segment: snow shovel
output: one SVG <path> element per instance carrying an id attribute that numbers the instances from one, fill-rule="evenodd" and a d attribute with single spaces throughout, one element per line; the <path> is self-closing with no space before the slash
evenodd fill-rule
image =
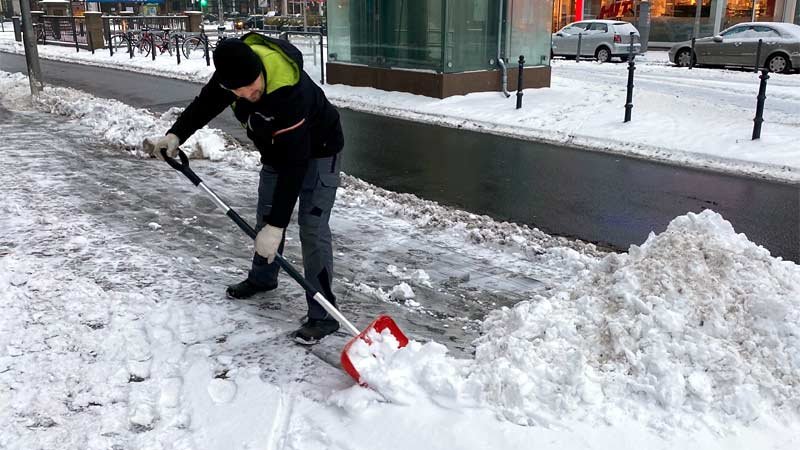
<path id="1" fill-rule="evenodd" d="M 275 258 L 281 268 L 293 278 L 307 292 L 354 337 L 346 344 L 341 354 L 340 360 L 343 368 L 355 381 L 362 385 L 366 385 L 361 379 L 360 375 L 349 358 L 348 351 L 356 340 L 362 340 L 368 343 L 372 342 L 367 335 L 372 329 L 379 334 L 387 329 L 398 342 L 400 347 L 406 346 L 409 340 L 399 328 L 392 318 L 386 315 L 382 315 L 375 319 L 367 328 L 360 332 L 325 297 L 319 292 L 280 254 L 276 254 Z M 164 159 L 170 166 L 183 174 L 196 186 L 205 191 L 218 207 L 220 207 L 250 238 L 255 239 L 257 234 L 255 230 L 208 187 L 203 182 L 199 177 L 189 166 L 189 159 L 183 151 L 179 150 L 180 163 L 173 158 L 167 156 L 163 148 L 160 153 Z"/>

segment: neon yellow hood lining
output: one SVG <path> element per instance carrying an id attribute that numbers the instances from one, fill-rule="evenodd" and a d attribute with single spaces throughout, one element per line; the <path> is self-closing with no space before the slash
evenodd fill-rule
<path id="1" fill-rule="evenodd" d="M 278 47 L 261 38 L 257 35 L 249 35 L 244 41 L 260 58 L 266 70 L 267 77 L 266 93 L 269 94 L 278 89 L 285 86 L 291 86 L 297 84 L 300 79 L 300 72 L 297 64 Z"/>

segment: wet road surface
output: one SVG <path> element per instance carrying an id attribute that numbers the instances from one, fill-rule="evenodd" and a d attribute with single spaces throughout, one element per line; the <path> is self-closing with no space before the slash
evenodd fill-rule
<path id="1" fill-rule="evenodd" d="M 752 241 L 769 248 L 773 255 L 800 262 L 800 188 L 790 185 L 705 171 L 461 130 L 434 126 L 344 110 L 342 114 L 347 142 L 344 170 L 348 173 L 390 190 L 413 193 L 425 198 L 504 220 L 536 226 L 549 233 L 577 238 L 624 250 L 630 245 L 642 243 L 651 231 L 661 232 L 675 216 L 710 208 L 721 214 Z M 49 82 L 84 90 L 100 97 L 114 98 L 135 106 L 162 112 L 174 106 L 185 106 L 199 91 L 199 84 L 116 70 L 42 60 L 44 75 Z M 231 114 L 223 113 L 210 124 L 246 142 L 246 138 Z M 0 52 L 0 70 L 24 71 L 24 58 Z"/>

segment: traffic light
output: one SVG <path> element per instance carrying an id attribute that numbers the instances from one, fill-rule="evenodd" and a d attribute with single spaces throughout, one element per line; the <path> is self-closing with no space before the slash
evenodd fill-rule
<path id="1" fill-rule="evenodd" d="M 207 7 L 207 0 L 200 0 L 200 6 L 203 8 Z"/>

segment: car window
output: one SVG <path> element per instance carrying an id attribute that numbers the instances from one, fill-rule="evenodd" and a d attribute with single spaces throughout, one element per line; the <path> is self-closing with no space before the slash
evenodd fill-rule
<path id="1" fill-rule="evenodd" d="M 601 23 L 591 23 L 588 28 L 589 31 L 595 31 L 608 32 L 608 28 L 607 24 Z"/>
<path id="2" fill-rule="evenodd" d="M 763 38 L 777 38 L 781 37 L 780 33 L 774 29 L 766 26 L 759 26 L 751 26 L 745 33 L 743 33 L 742 37 Z"/>
<path id="3" fill-rule="evenodd" d="M 722 36 L 727 37 L 734 37 L 734 36 L 738 37 L 738 34 L 744 32 L 749 28 L 745 26 L 738 26 L 733 28 L 732 28 L 722 33 Z"/>
<path id="4" fill-rule="evenodd" d="M 572 34 L 577 34 L 577 33 L 585 31 L 589 24 L 590 23 L 583 22 L 581 23 L 574 23 L 569 25 L 565 27 L 562 31 Z"/>
<path id="5" fill-rule="evenodd" d="M 627 23 L 622 22 L 620 23 L 616 23 L 615 22 L 614 27 L 616 31 L 617 32 L 621 34 L 626 34 L 626 35 L 632 32 L 638 33 L 638 31 L 635 26 L 631 25 L 633 24 Z"/>

